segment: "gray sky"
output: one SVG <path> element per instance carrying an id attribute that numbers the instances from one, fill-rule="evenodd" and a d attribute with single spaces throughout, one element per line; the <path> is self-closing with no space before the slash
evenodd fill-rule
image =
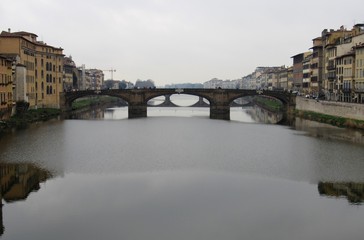
<path id="1" fill-rule="evenodd" d="M 114 79 L 131 81 L 153 79 L 158 87 L 170 83 L 202 83 L 215 77 L 222 79 L 236 79 L 251 73 L 258 66 L 292 65 L 291 56 L 306 51 L 311 47 L 313 38 L 320 36 L 322 29 L 336 29 L 343 25 L 349 29 L 355 24 L 364 22 L 362 0 L 348 0 L 344 1 L 332 0 L 284 0 L 280 1 L 266 0 L 107 0 L 100 1 L 94 0 L 81 1 L 73 0 L 12 0 L 10 1 L 0 1 L 0 16 L 1 30 L 24 31 L 33 32 L 39 36 L 38 40 L 42 40 L 50 45 L 63 48 L 65 56 L 71 55 L 78 66 L 85 63 L 86 68 L 115 69 Z M 110 73 L 105 71 L 105 78 L 110 78 Z"/>

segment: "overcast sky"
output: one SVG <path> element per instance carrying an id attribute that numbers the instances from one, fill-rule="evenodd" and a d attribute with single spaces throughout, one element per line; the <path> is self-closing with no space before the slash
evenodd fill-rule
<path id="1" fill-rule="evenodd" d="M 0 1 L 0 22 L 2 30 L 25 31 L 37 34 L 39 39 L 55 47 L 63 47 L 65 56 L 71 55 L 78 66 L 85 64 L 86 68 L 115 69 L 114 79 L 131 81 L 153 79 L 158 87 L 170 83 L 202 83 L 216 77 L 222 79 L 236 79 L 249 74 L 258 66 L 269 66 L 292 65 L 291 56 L 306 51 L 311 47 L 313 38 L 320 36 L 323 29 L 337 29 L 342 25 L 350 29 L 355 23 L 364 23 L 363 4 L 362 0 L 299 0 L 284 0 L 278 1 L 266 0 L 103 0 L 12 0 L 8 1 Z M 110 73 L 105 71 L 105 79 L 110 78 Z"/>

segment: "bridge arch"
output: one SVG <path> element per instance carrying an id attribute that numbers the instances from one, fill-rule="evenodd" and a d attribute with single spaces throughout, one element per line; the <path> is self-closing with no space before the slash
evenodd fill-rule
<path id="1" fill-rule="evenodd" d="M 288 96 L 287 96 L 283 93 L 276 93 L 272 91 L 260 92 L 254 91 L 256 92 L 250 92 L 237 94 L 230 97 L 229 100 L 230 103 L 240 98 L 251 96 L 267 96 L 272 97 L 282 102 L 283 105 L 285 105 L 289 104 L 290 101 Z"/>
<path id="2" fill-rule="evenodd" d="M 172 93 L 174 94 L 169 94 L 165 95 L 163 94 L 157 97 L 152 98 L 148 100 L 147 99 L 148 107 L 154 107 L 208 107 L 210 103 L 211 102 L 207 102 L 207 103 L 202 99 L 205 99 L 201 96 L 196 94 L 178 93 Z M 197 97 L 196 101 L 195 101 L 192 103 L 184 105 L 182 104 L 176 103 L 172 98 L 177 96 L 192 96 Z M 162 103 L 153 105 L 148 103 L 150 102 L 149 101 L 162 96 L 164 96 L 165 97 Z"/>
<path id="3" fill-rule="evenodd" d="M 171 89 L 170 91 L 158 92 L 148 94 L 148 95 L 146 98 L 146 100 L 147 102 L 152 99 L 156 97 L 164 96 L 169 95 L 169 96 L 176 95 L 190 95 L 200 97 L 202 97 L 206 99 L 210 102 L 212 101 L 209 95 L 205 95 L 197 92 L 191 91 L 187 91 L 186 89 L 182 92 L 178 92 L 178 89 Z"/>
<path id="4" fill-rule="evenodd" d="M 72 103 L 76 100 L 84 97 L 99 96 L 105 96 L 116 97 L 128 103 L 128 98 L 124 97 L 121 95 L 110 92 L 99 91 L 95 90 L 88 90 L 86 91 L 82 91 L 68 92 L 62 93 L 60 97 L 61 99 L 61 109 L 65 111 L 69 111 L 72 110 Z"/>

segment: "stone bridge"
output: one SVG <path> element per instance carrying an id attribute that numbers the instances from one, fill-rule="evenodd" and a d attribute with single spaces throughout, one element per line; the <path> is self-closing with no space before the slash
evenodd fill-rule
<path id="1" fill-rule="evenodd" d="M 204 98 L 208 100 L 210 104 L 210 119 L 217 119 L 230 120 L 230 104 L 236 99 L 247 96 L 261 95 L 274 97 L 283 103 L 284 117 L 283 121 L 286 121 L 288 116 L 294 111 L 296 102 L 296 96 L 288 92 L 280 91 L 233 89 L 194 89 L 190 88 L 182 89 L 158 89 L 122 89 L 100 90 L 77 91 L 73 92 L 65 92 L 60 95 L 60 103 L 62 111 L 70 111 L 72 108 L 72 102 L 79 98 L 88 96 L 103 95 L 117 97 L 122 99 L 128 103 L 128 118 L 134 118 L 147 117 L 147 113 L 148 101 L 156 97 L 163 96 L 169 96 L 175 94 L 183 94 L 192 95 Z"/>

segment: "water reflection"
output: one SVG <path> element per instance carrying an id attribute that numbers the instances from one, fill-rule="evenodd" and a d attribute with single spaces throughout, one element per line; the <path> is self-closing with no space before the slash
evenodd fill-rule
<path id="1" fill-rule="evenodd" d="M 319 194 L 324 196 L 337 198 L 341 198 L 343 197 L 347 199 L 349 203 L 357 205 L 359 205 L 363 204 L 364 200 L 364 183 L 346 182 L 319 182 L 318 184 L 318 188 Z"/>
<path id="2" fill-rule="evenodd" d="M 128 111 L 126 107 L 105 110 L 104 119 L 126 119 L 119 121 L 83 121 L 65 120 L 18 132 L 0 140 L 0 159 L 16 164 L 2 165 L 1 182 L 11 182 L 11 187 L 1 186 L 1 197 L 4 201 L 4 223 L 7 228 L 2 239 L 51 239 L 55 240 L 72 239 L 175 239 L 281 239 L 341 239 L 360 239 L 362 228 L 359 224 L 363 217 L 364 153 L 362 146 L 323 137 L 314 137 L 302 130 L 300 123 L 296 124 L 299 130 L 272 124 L 248 124 L 235 121 L 215 121 L 208 119 L 209 108 L 149 108 L 148 118 L 126 120 Z M 231 115 L 253 122 L 251 115 L 246 114 L 246 109 L 231 107 Z M 16 182 L 24 184 L 18 198 L 27 201 L 11 200 L 9 189 L 15 189 Z M 40 187 L 40 182 L 50 179 L 45 186 L 35 194 L 29 194 Z M 91 119 L 102 118 L 102 114 L 85 114 Z M 167 114 L 174 117 L 153 117 Z M 64 177 L 51 178 L 57 174 Z"/>
<path id="3" fill-rule="evenodd" d="M 209 118 L 209 108 L 201 107 L 154 107 L 152 108 L 148 108 L 148 114 L 147 112 L 148 117 L 181 117 L 186 118 L 184 117 Z M 127 107 L 118 108 L 109 108 L 105 110 L 103 118 L 107 120 L 115 120 L 128 119 L 128 111 Z M 246 112 L 246 110 L 239 107 L 230 107 L 230 120 L 232 121 L 252 123 L 256 121 L 250 117 Z"/>
<path id="4" fill-rule="evenodd" d="M 86 111 L 79 111 L 73 112 L 66 117 L 69 119 L 94 119 L 92 120 L 99 119 L 103 119 L 105 114 L 105 108 L 103 107 L 93 107 L 93 108 Z"/>
<path id="5" fill-rule="evenodd" d="M 2 209 L 4 205 L 2 204 L 3 200 L 7 203 L 12 203 L 18 201 L 25 201 L 28 197 L 31 192 L 37 192 L 40 188 L 40 183 L 44 182 L 48 179 L 53 177 L 49 171 L 42 169 L 38 167 L 33 164 L 20 164 L 0 163 L 0 195 L 1 199 L 0 234 L 1 236 L 4 232 L 3 217 L 3 213 Z"/>
<path id="6" fill-rule="evenodd" d="M 321 138 L 331 140 L 337 140 L 355 143 L 364 144 L 364 131 L 356 129 L 339 128 L 331 125 L 303 119 L 299 118 L 295 118 L 294 127 L 296 130 L 303 131 L 308 135 L 317 138 Z"/>
<path id="7" fill-rule="evenodd" d="M 183 98 L 175 102 L 181 107 L 147 107 L 147 114 L 148 117 L 187 117 L 209 117 L 209 108 L 203 107 L 187 107 L 181 105 L 191 105 L 196 102 L 187 98 Z M 263 109 L 257 106 L 250 107 L 230 107 L 230 119 L 233 121 L 253 123 L 254 122 L 270 124 L 275 124 L 282 119 L 282 113 L 278 113 Z M 117 106 L 111 107 L 95 107 L 90 110 L 75 112 L 66 118 L 71 119 L 86 119 L 93 120 L 98 119 L 115 120 L 128 119 L 128 106 Z"/>
<path id="8" fill-rule="evenodd" d="M 260 107 L 256 105 L 254 105 L 254 106 L 246 108 L 247 109 L 247 113 L 251 116 L 254 121 L 261 123 L 271 124 L 275 124 L 282 120 L 283 116 L 283 113 L 279 112 L 273 112 Z"/>

